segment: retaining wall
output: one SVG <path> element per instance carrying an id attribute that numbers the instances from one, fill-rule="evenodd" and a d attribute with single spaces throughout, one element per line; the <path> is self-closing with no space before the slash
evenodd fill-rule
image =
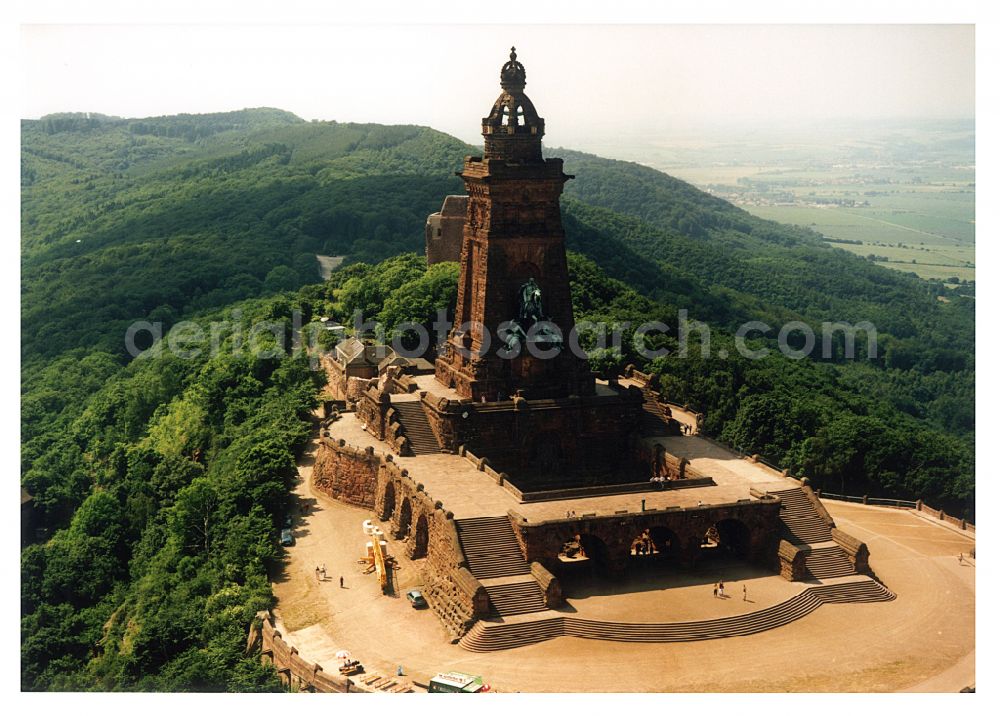
<path id="1" fill-rule="evenodd" d="M 247 641 L 247 654 L 259 649 L 261 661 L 274 666 L 282 682 L 292 690 L 327 693 L 346 693 L 350 691 L 350 682 L 348 678 L 339 674 L 328 673 L 318 664 L 306 660 L 300 656 L 297 649 L 286 642 L 281 633 L 275 626 L 271 612 L 265 611 L 259 613 L 251 626 Z"/>
<path id="2" fill-rule="evenodd" d="M 378 518 L 389 523 L 389 531 L 395 539 L 404 541 L 406 556 L 412 560 L 419 560 L 425 596 L 454 639 L 460 638 L 475 622 L 489 611 L 488 595 L 482 585 L 468 570 L 453 517 L 440 501 L 435 500 L 389 454 L 377 455 L 372 448 L 360 450 L 341 441 L 323 437 L 320 442 L 313 474 L 313 487 L 331 497 L 373 510 Z"/>

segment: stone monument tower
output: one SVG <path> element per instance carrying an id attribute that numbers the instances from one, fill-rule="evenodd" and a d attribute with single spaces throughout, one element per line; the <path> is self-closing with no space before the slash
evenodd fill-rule
<path id="1" fill-rule="evenodd" d="M 563 173 L 562 159 L 541 157 L 544 122 L 525 93 L 526 72 L 513 49 L 500 74 L 501 93 L 481 125 L 486 148 L 483 157 L 466 157 L 461 175 L 469 197 L 463 231 L 455 325 L 436 364 L 436 378 L 466 398 L 496 400 L 518 392 L 528 400 L 592 395 L 595 391 L 594 379 L 585 358 L 575 356 L 569 347 L 570 331 L 574 325 L 559 199 L 564 183 L 572 177 Z"/>

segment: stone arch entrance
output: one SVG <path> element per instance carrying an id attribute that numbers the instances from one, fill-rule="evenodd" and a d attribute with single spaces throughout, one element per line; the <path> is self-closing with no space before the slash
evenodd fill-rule
<path id="1" fill-rule="evenodd" d="M 733 518 L 727 518 L 715 523 L 706 533 L 701 545 L 701 551 L 704 556 L 726 556 L 745 559 L 749 556 L 751 537 L 749 528 L 741 521 Z"/>
<path id="2" fill-rule="evenodd" d="M 414 528 L 414 538 L 412 550 L 412 558 L 416 559 L 426 556 L 429 536 L 429 531 L 427 515 L 422 512 L 417 519 Z"/>
<path id="3" fill-rule="evenodd" d="M 656 550 L 650 535 L 650 530 L 646 529 L 639 535 L 631 540 L 629 551 L 630 557 L 637 557 L 642 559 L 651 558 L 656 554 Z"/>
<path id="4" fill-rule="evenodd" d="M 398 526 L 396 532 L 398 538 L 402 538 L 409 534 L 412 520 L 412 509 L 409 499 L 403 498 L 400 503 L 399 518 Z"/>
<path id="5" fill-rule="evenodd" d="M 656 526 L 645 529 L 638 535 L 631 540 L 628 552 L 629 569 L 638 569 L 644 571 L 649 569 L 658 570 L 662 567 L 674 565 L 679 562 L 681 547 L 680 540 L 674 532 L 665 526 Z"/>
<path id="6" fill-rule="evenodd" d="M 382 509 L 380 515 L 380 519 L 384 521 L 390 519 L 395 512 L 396 506 L 395 484 L 390 480 L 386 483 L 383 494 L 382 505 Z"/>
<path id="7" fill-rule="evenodd" d="M 574 534 L 562 547 L 557 559 L 553 565 L 560 576 L 567 578 L 587 578 L 608 573 L 609 557 L 609 549 L 603 540 L 591 534 Z"/>
<path id="8" fill-rule="evenodd" d="M 666 527 L 662 526 L 654 526 L 649 530 L 650 534 L 650 538 L 658 560 L 662 562 L 667 561 L 675 561 L 680 558 L 681 548 L 681 542 L 679 537 L 673 531 Z"/>
<path id="9" fill-rule="evenodd" d="M 583 558 L 589 561 L 589 567 L 592 575 L 603 576 L 611 573 L 609 558 L 609 551 L 605 542 L 597 536 L 590 534 L 582 534 L 577 536 L 577 541 L 580 546 L 580 550 Z"/>
<path id="10" fill-rule="evenodd" d="M 751 539 L 750 529 L 742 521 L 735 519 L 726 519 L 717 523 L 716 527 L 720 537 L 720 547 L 733 556 L 744 560 L 749 556 Z"/>

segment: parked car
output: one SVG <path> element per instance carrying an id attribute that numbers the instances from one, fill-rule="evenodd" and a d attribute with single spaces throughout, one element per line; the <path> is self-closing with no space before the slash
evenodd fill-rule
<path id="1" fill-rule="evenodd" d="M 420 590 L 411 590 L 406 593 L 406 598 L 410 603 L 412 608 L 416 609 L 421 608 L 426 608 L 428 605 Z"/>
<path id="2" fill-rule="evenodd" d="M 280 540 L 280 545 L 287 547 L 291 546 L 295 544 L 295 539 L 290 528 L 286 528 L 281 531 Z"/>

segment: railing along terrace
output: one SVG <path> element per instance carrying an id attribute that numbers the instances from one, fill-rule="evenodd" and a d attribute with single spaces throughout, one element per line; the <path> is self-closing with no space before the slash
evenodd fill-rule
<path id="1" fill-rule="evenodd" d="M 968 520 L 951 516 L 942 510 L 938 510 L 929 506 L 920 500 L 915 501 L 902 499 L 844 495 L 817 490 L 816 493 L 819 498 L 869 505 L 885 506 L 901 509 L 909 509 L 934 515 L 936 519 L 946 522 L 964 531 L 975 532 L 975 525 Z"/>
<path id="2" fill-rule="evenodd" d="M 817 495 L 823 499 L 829 499 L 862 504 L 888 506 L 904 509 L 917 509 L 918 504 L 917 501 L 901 499 L 846 495 L 817 490 Z"/>

